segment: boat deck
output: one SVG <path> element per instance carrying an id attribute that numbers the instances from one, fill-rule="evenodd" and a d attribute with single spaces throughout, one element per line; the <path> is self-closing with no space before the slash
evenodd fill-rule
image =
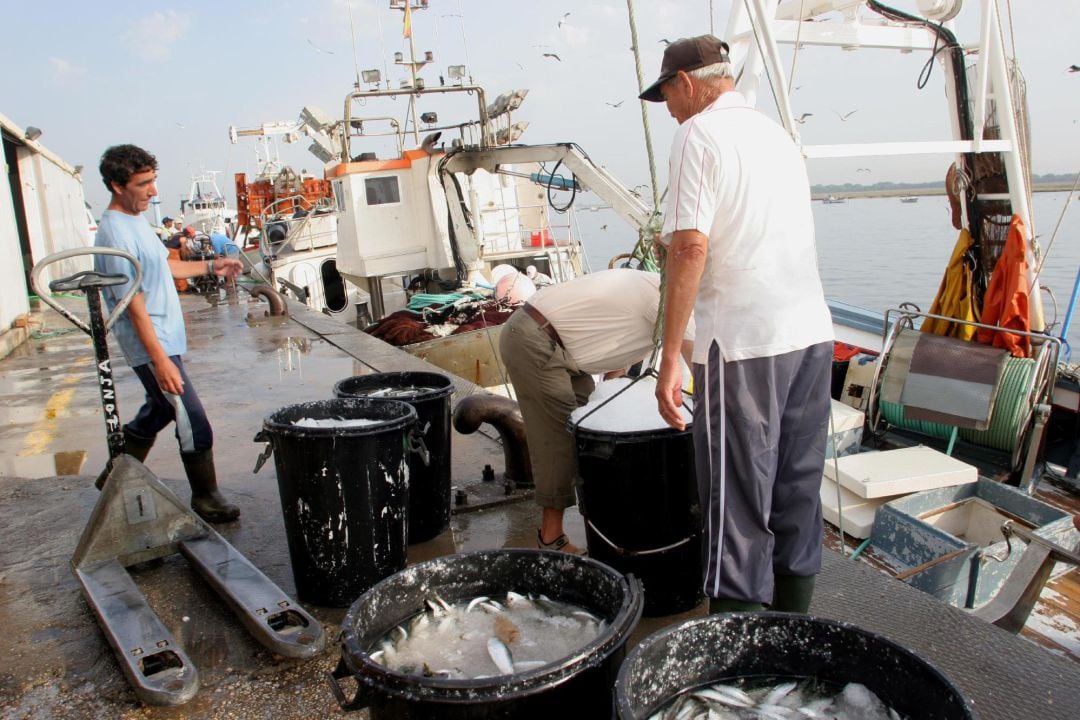
<path id="1" fill-rule="evenodd" d="M 0 622 L 6 630 L 0 636 L 0 716 L 71 718 L 322 718 L 342 716 L 324 679 L 341 652 L 334 640 L 345 611 L 310 607 L 328 632 L 327 651 L 307 662 L 276 658 L 253 640 L 179 555 L 134 571 L 138 586 L 171 632 L 182 642 L 200 673 L 201 690 L 194 700 L 180 708 L 149 708 L 136 701 L 70 572 L 69 560 L 98 494 L 91 484 L 106 457 L 90 340 L 54 314 L 47 312 L 33 339 L 0 362 L 0 393 L 5 421 L 0 428 Z M 238 302 L 211 303 L 199 296 L 182 297 L 190 334 L 187 368 L 214 425 L 219 476 L 226 493 L 243 507 L 242 520 L 221 528 L 222 535 L 287 593 L 295 593 L 272 463 L 253 476 L 251 470 L 260 447 L 251 441 L 266 415 L 284 405 L 331 397 L 333 384 L 343 377 L 377 371 L 431 368 L 422 361 L 322 315 L 292 305 L 290 318 L 269 318 L 242 293 Z M 970 697 L 982 718 L 1074 718 L 1080 708 L 1080 664 L 969 616 L 873 569 L 828 551 L 811 612 L 879 632 L 930 660 Z M 501 485 L 479 481 L 484 463 L 502 468 L 502 450 L 494 437 L 454 435 L 453 482 L 468 493 L 469 505 L 455 509 L 450 530 L 432 541 L 410 547 L 410 562 L 453 552 L 496 547 L 529 547 L 537 513 L 524 492 L 505 496 Z M 183 499 L 189 497 L 178 455 L 164 435 L 146 465 Z M 143 395 L 137 377 L 119 360 L 115 364 L 122 418 L 130 416 Z M 666 625 L 704 613 L 701 607 L 681 616 L 643 620 L 631 643 Z M 1080 597 L 1080 582 L 1073 571 L 1055 591 L 1068 598 Z M 584 537 L 580 515 L 567 514 L 570 535 Z M 456 380 L 457 399 L 478 390 L 468 382 Z M 73 310 L 82 310 L 82 300 L 70 300 Z M 1064 633 L 1075 643 L 1076 628 Z"/>

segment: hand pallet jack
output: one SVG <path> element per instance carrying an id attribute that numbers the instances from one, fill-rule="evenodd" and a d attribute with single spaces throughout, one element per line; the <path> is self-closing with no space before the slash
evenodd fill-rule
<path id="1" fill-rule="evenodd" d="M 150 705 L 180 705 L 194 698 L 199 686 L 197 670 L 180 645 L 150 607 L 126 569 L 132 565 L 180 552 L 221 596 L 252 635 L 272 652 L 291 658 L 313 658 L 325 648 L 323 626 L 191 510 L 141 463 L 125 453 L 106 336 L 141 286 L 142 268 L 131 254 L 110 248 L 79 248 L 49 255 L 32 268 L 31 284 L 37 296 L 92 338 L 108 439 L 110 471 L 70 563 L 86 599 L 114 651 L 124 673 L 139 699 Z M 84 271 L 48 283 L 51 292 L 82 291 L 87 295 L 89 326 L 44 293 L 38 284 L 44 267 L 72 257 L 91 254 L 117 255 L 129 261 L 135 269 L 135 282 L 105 320 L 102 310 L 100 289 L 128 282 L 127 275 Z"/>

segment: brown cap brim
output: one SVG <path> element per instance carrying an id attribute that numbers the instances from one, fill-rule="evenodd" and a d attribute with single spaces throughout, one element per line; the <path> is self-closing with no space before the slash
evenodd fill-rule
<path id="1" fill-rule="evenodd" d="M 639 95 L 639 99 L 650 102 L 663 102 L 664 100 L 661 90 L 662 85 L 677 74 L 677 70 L 676 73 L 663 75 L 644 91 Z"/>

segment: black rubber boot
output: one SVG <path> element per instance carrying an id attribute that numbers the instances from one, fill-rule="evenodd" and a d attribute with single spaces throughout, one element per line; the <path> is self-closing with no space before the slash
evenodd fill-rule
<path id="1" fill-rule="evenodd" d="M 146 439 L 131 434 L 125 426 L 123 430 L 125 441 L 125 454 L 129 455 L 141 462 L 145 460 L 154 444 L 155 438 Z M 112 460 L 110 459 L 107 463 L 105 468 L 98 477 L 95 482 L 95 487 L 99 490 L 104 486 L 106 479 L 112 468 Z"/>
<path id="2" fill-rule="evenodd" d="M 770 609 L 775 611 L 799 613 L 804 614 L 808 613 L 815 585 L 816 576 L 774 575 L 774 598 Z"/>
<path id="3" fill-rule="evenodd" d="M 191 508 L 202 518 L 211 523 L 222 523 L 236 520 L 240 515 L 239 508 L 225 500 L 218 488 L 212 450 L 191 453 L 180 453 L 192 492 Z"/>
<path id="4" fill-rule="evenodd" d="M 730 612 L 761 611 L 765 609 L 763 604 L 724 598 L 709 598 L 709 612 L 713 614 Z"/>

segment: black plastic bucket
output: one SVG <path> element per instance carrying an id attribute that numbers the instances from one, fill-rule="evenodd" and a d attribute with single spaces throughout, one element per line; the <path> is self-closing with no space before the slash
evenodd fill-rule
<path id="1" fill-rule="evenodd" d="M 612 433 L 572 425 L 577 451 L 579 509 L 585 520 L 587 545 L 591 557 L 640 579 L 645 590 L 644 615 L 652 617 L 692 610 L 703 599 L 701 564 L 701 515 L 695 478 L 693 439 L 690 430 L 661 429 L 646 432 Z"/>
<path id="2" fill-rule="evenodd" d="M 268 441 L 274 454 L 280 498 L 298 598 L 320 606 L 346 607 L 376 582 L 402 569 L 406 565 L 409 433 L 415 425 L 416 411 L 406 403 L 379 400 L 339 399 L 284 406 L 267 417 L 255 441 Z M 359 427 L 306 427 L 293 424 L 302 418 L 376 421 L 371 425 Z"/>
<path id="3" fill-rule="evenodd" d="M 372 720 L 430 718 L 465 720 L 505 718 L 548 720 L 554 717 L 613 718 L 613 685 L 629 637 L 641 616 L 642 592 L 639 582 L 589 558 L 539 550 L 494 550 L 447 556 L 412 566 L 372 587 L 351 606 L 342 624 L 342 657 L 331 684 L 341 706 L 347 710 L 370 709 Z M 370 659 L 366 651 L 390 630 L 424 609 L 424 601 L 435 594 L 451 603 L 482 595 L 495 596 L 509 592 L 545 594 L 553 599 L 581 606 L 609 623 L 595 640 L 560 662 L 514 675 L 472 680 L 452 680 L 399 674 Z M 355 696 L 347 699 L 339 681 L 352 676 L 356 682 Z"/>
<path id="4" fill-rule="evenodd" d="M 451 451 L 450 396 L 454 389 L 453 381 L 444 374 L 425 372 L 394 372 L 351 377 L 340 381 L 334 387 L 335 398 L 360 398 L 383 389 L 402 390 L 412 388 L 427 388 L 414 394 L 394 396 L 394 400 L 406 402 L 417 411 L 417 432 L 421 434 L 430 456 L 428 463 L 416 455 L 410 458 L 409 542 L 414 543 L 429 540 L 441 534 L 449 525 L 451 509 Z"/>
<path id="5" fill-rule="evenodd" d="M 617 716 L 623 720 L 640 720 L 650 717 L 681 691 L 741 677 L 813 678 L 840 686 L 850 682 L 862 683 L 903 717 L 931 720 L 955 720 L 977 718 L 974 709 L 962 694 L 938 669 L 908 650 L 883 637 L 848 624 L 796 614 L 767 612 L 721 614 L 690 621 L 660 631 L 643 640 L 627 657 L 620 670 L 616 686 Z"/>

